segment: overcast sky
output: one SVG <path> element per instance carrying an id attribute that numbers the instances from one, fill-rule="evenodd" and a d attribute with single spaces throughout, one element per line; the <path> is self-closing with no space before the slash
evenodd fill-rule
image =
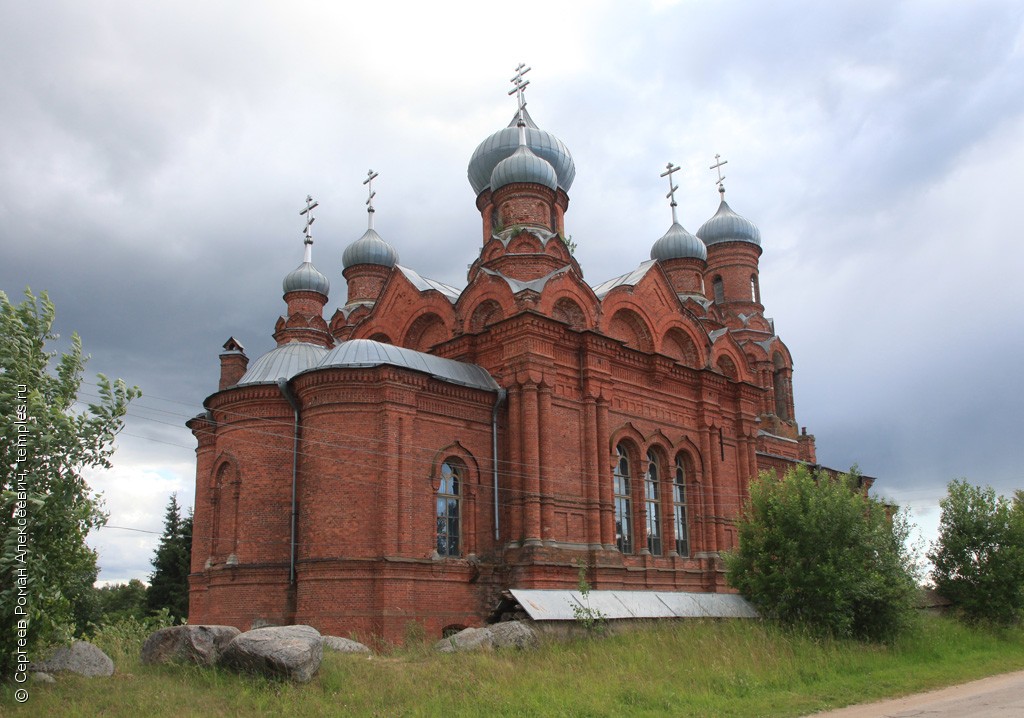
<path id="1" fill-rule="evenodd" d="M 511 119 L 516 102 L 506 94 L 516 64 L 531 65 L 527 98 L 534 121 L 566 142 L 578 167 L 565 224 L 586 278 L 593 285 L 637 267 L 672 221 L 660 173 L 669 160 L 680 165 L 679 220 L 692 233 L 716 211 L 718 197 L 710 164 L 722 154 L 730 205 L 761 228 L 761 299 L 795 360 L 796 419 L 816 436 L 820 463 L 877 476 L 876 492 L 911 507 L 926 539 L 932 539 L 946 482 L 963 476 L 1007 494 L 1024 485 L 1021 425 L 1024 275 L 1024 5 L 1018 2 L 684 2 L 348 3 L 92 2 L 0 3 L 0 285 L 16 302 L 24 286 L 50 291 L 62 336 L 77 330 L 91 356 L 82 398 L 94 392 L 96 371 L 140 386 L 110 471 L 89 474 L 110 511 L 110 526 L 94 534 L 104 581 L 146 578 L 170 492 L 190 507 L 194 494 L 194 440 L 183 424 L 217 387 L 219 347 L 232 334 L 254 359 L 272 347 L 273 324 L 282 312 L 281 279 L 302 260 L 300 209 L 307 192 L 319 200 L 313 261 L 333 282 L 327 317 L 345 300 L 341 252 L 366 229 L 363 180 L 369 167 L 378 171 L 375 227 L 420 274 L 462 287 L 480 243 L 480 221 L 465 169 L 476 145 Z"/>

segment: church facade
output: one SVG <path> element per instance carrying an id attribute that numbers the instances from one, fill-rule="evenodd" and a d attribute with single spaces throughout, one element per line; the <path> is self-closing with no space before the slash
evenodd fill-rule
<path id="1" fill-rule="evenodd" d="M 308 226 L 305 261 L 284 279 L 285 314 L 275 323 L 276 348 L 251 362 L 234 338 L 224 345 L 219 386 L 189 425 L 198 440 L 189 622 L 237 625 L 306 623 L 326 633 L 398 641 L 415 621 L 430 635 L 483 622 L 508 588 L 574 589 L 583 563 L 593 589 L 727 592 L 720 553 L 735 545 L 734 521 L 758 471 L 816 462 L 813 437 L 798 430 L 792 399 L 792 357 L 764 312 L 759 287 L 760 231 L 722 199 L 717 213 L 692 235 L 676 221 L 671 164 L 667 169 L 674 221 L 643 264 L 601 284 L 588 285 L 565 237 L 564 219 L 575 172 L 572 156 L 559 138 L 537 126 L 526 111 L 521 70 L 516 79 L 520 107 L 509 126 L 484 139 L 471 158 L 468 174 L 482 222 L 477 255 L 461 290 L 427 278 L 399 263 L 397 250 L 374 230 L 371 172 L 368 231 L 344 250 L 345 303 L 326 318 L 330 281 L 312 265 Z"/>

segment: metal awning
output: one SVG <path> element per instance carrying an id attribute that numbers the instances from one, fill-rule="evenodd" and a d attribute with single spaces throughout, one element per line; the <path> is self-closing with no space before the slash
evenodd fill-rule
<path id="1" fill-rule="evenodd" d="M 510 589 L 511 593 L 532 620 L 543 621 L 576 620 L 574 607 L 589 608 L 608 619 L 679 618 L 756 618 L 758 614 L 751 604 L 737 594 L 603 590 L 591 590 L 585 600 L 578 590 Z"/>

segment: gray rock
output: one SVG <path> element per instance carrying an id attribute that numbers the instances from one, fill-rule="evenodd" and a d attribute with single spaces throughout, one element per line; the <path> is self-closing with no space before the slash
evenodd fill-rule
<path id="1" fill-rule="evenodd" d="M 141 662 L 145 664 L 184 663 L 209 666 L 215 665 L 231 640 L 241 633 L 237 628 L 231 626 L 209 625 L 184 625 L 169 627 L 157 630 L 148 637 L 141 649 Z"/>
<path id="2" fill-rule="evenodd" d="M 520 621 L 509 621 L 489 626 L 493 648 L 510 648 L 523 649 L 537 647 L 538 639 L 535 629 L 527 623 Z"/>
<path id="3" fill-rule="evenodd" d="M 83 641 L 73 641 L 70 646 L 57 648 L 45 661 L 31 664 L 30 669 L 37 672 L 52 673 L 73 673 L 88 677 L 111 676 L 114 671 L 113 661 L 101 650 L 93 644 Z"/>
<path id="4" fill-rule="evenodd" d="M 525 623 L 517 621 L 509 621 L 481 628 L 468 628 L 447 638 L 442 639 L 435 644 L 435 651 L 446 652 L 477 650 L 490 650 L 496 648 L 506 648 L 510 647 L 520 649 L 537 646 L 537 636 L 535 630 Z"/>
<path id="5" fill-rule="evenodd" d="M 295 626 L 271 627 L 256 629 L 238 635 L 230 642 L 220 660 L 219 664 L 237 671 L 302 682 L 309 682 L 318 670 L 322 659 L 323 645 L 321 635 L 313 627 L 300 625 Z"/>
<path id="6" fill-rule="evenodd" d="M 372 653 L 371 649 L 363 644 L 353 640 L 335 636 L 326 635 L 322 637 L 323 647 L 333 651 L 347 653 Z"/>
<path id="7" fill-rule="evenodd" d="M 56 682 L 55 678 L 48 673 L 38 671 L 31 674 L 31 679 L 35 682 L 52 684 Z"/>

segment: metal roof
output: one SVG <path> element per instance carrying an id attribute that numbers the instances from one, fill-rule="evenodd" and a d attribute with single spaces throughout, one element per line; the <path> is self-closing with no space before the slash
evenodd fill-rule
<path id="1" fill-rule="evenodd" d="M 328 297 L 330 286 L 329 279 L 315 268 L 311 262 L 304 262 L 287 275 L 283 281 L 283 291 L 286 295 L 289 291 L 299 291 L 304 290 L 317 292 Z"/>
<path id="2" fill-rule="evenodd" d="M 542 292 L 545 285 L 549 281 L 554 277 L 570 269 L 572 265 L 565 265 L 540 278 L 526 282 L 514 279 L 494 270 L 485 267 L 481 268 L 484 273 L 501 278 L 508 284 L 513 294 L 517 294 L 522 291 L 527 290 L 532 290 L 538 293 Z"/>
<path id="3" fill-rule="evenodd" d="M 479 366 L 440 357 L 392 345 L 364 339 L 357 339 L 343 342 L 327 353 L 314 369 L 333 368 L 352 368 L 388 365 L 404 368 L 425 373 L 442 381 L 489 391 L 498 391 L 500 387 L 487 371 Z"/>
<path id="4" fill-rule="evenodd" d="M 676 222 L 670 228 L 653 246 L 650 253 L 651 259 L 660 260 L 666 260 L 680 258 L 694 258 L 707 261 L 707 249 L 703 242 Z"/>
<path id="5" fill-rule="evenodd" d="M 450 302 L 455 303 L 461 294 L 461 290 L 443 283 L 423 277 L 414 270 L 397 264 L 397 267 L 406 277 L 414 287 L 420 291 L 436 290 L 446 297 Z"/>
<path id="6" fill-rule="evenodd" d="M 375 264 L 390 267 L 396 266 L 398 259 L 398 252 L 380 236 L 374 229 L 368 228 L 361 238 L 349 245 L 344 251 L 342 260 L 344 268 L 362 264 Z"/>
<path id="7" fill-rule="evenodd" d="M 723 198 L 715 215 L 704 223 L 695 234 L 708 246 L 721 242 L 732 241 L 738 241 L 761 245 L 761 237 L 759 229 L 750 221 L 734 212 Z"/>
<path id="8" fill-rule="evenodd" d="M 467 175 L 475 194 L 479 195 L 489 184 L 492 172 L 499 162 L 513 154 L 519 146 L 518 126 L 519 112 L 517 111 L 508 126 L 491 135 L 480 144 L 473 153 L 468 168 Z M 526 110 L 523 111 L 526 127 L 527 145 L 532 152 L 549 163 L 555 171 L 557 178 L 557 185 L 566 191 L 571 187 L 576 173 L 574 162 L 566 145 L 554 135 L 538 128 Z"/>
<path id="9" fill-rule="evenodd" d="M 602 299 L 613 289 L 619 286 L 632 286 L 639 282 L 651 268 L 655 265 L 656 261 L 652 259 L 642 263 L 635 269 L 630 272 L 619 277 L 608 280 L 594 287 L 593 289 L 598 298 Z"/>
<path id="10" fill-rule="evenodd" d="M 588 608 L 609 619 L 669 618 L 756 618 L 758 614 L 752 605 L 737 594 L 709 593 L 602 590 L 591 590 L 585 600 L 578 590 L 511 589 L 511 593 L 531 618 L 535 620 L 576 620 L 573 607 Z"/>
<path id="11" fill-rule="evenodd" d="M 499 162 L 495 167 L 491 175 L 490 184 L 492 192 L 506 185 L 519 182 L 538 184 L 545 186 L 553 190 L 557 189 L 557 176 L 552 164 L 534 154 L 526 145 L 520 145 L 513 154 Z"/>
<path id="12" fill-rule="evenodd" d="M 304 342 L 290 342 L 274 349 L 260 357 L 251 365 L 236 386 L 275 383 L 279 378 L 289 379 L 298 373 L 314 366 L 328 353 L 324 347 Z"/>

